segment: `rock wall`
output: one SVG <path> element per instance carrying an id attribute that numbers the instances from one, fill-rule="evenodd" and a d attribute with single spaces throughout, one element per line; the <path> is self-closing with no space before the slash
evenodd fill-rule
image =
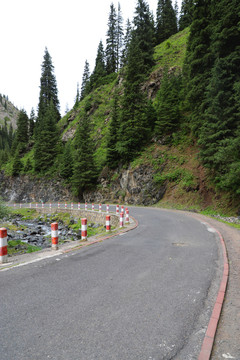
<path id="1" fill-rule="evenodd" d="M 96 188 L 97 190 L 83 193 L 82 201 L 98 203 L 116 202 L 120 203 L 140 205 L 151 205 L 161 200 L 166 190 L 166 185 L 159 186 L 155 183 L 153 178 L 154 174 L 154 170 L 149 166 L 145 165 L 141 165 L 135 168 L 122 169 L 119 173 L 115 172 L 110 174 L 108 170 L 99 177 L 99 184 Z M 4 176 L 3 172 L 0 172 L 0 195 L 5 201 L 14 202 L 43 202 L 70 201 L 74 200 L 70 190 L 59 180 L 40 178 L 32 178 L 28 176 L 8 177 Z"/>

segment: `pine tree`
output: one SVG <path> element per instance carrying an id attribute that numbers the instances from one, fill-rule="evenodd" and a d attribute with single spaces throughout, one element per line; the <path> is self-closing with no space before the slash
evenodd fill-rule
<path id="1" fill-rule="evenodd" d="M 138 45 L 143 62 L 144 69 L 143 71 L 146 75 L 150 69 L 154 65 L 153 56 L 155 39 L 155 35 L 154 22 L 152 14 L 150 13 L 148 4 L 143 0 L 138 0 L 137 5 L 135 11 L 135 16 L 133 20 L 134 26 L 134 33 L 135 39 L 138 43 Z"/>
<path id="2" fill-rule="evenodd" d="M 90 126 L 88 117 L 85 113 L 77 128 L 77 129 L 74 141 L 75 149 L 75 154 L 73 171 L 73 175 L 71 179 L 72 189 L 76 196 L 80 196 L 84 190 L 91 188 L 94 183 L 96 179 L 96 173 L 94 161 L 94 149 L 92 140 L 90 134 Z"/>
<path id="3" fill-rule="evenodd" d="M 45 115 L 42 119 L 42 125 L 38 132 L 38 135 L 35 141 L 34 151 L 35 169 L 36 172 L 46 172 L 54 163 L 57 155 L 59 151 L 58 147 L 59 141 L 59 135 L 56 124 L 58 116 L 54 103 L 51 101 L 49 106 Z"/>
<path id="4" fill-rule="evenodd" d="M 127 60 L 129 52 L 129 48 L 131 40 L 132 32 L 132 27 L 129 19 L 127 19 L 125 34 L 123 41 L 123 49 L 121 57 L 121 67 L 127 65 Z"/>
<path id="5" fill-rule="evenodd" d="M 109 133 L 107 139 L 107 153 L 106 160 L 107 166 L 111 169 L 113 169 L 117 167 L 119 163 L 119 154 L 117 150 L 117 146 L 119 129 L 120 124 L 119 123 L 119 94 L 115 91 L 114 97 L 114 101 L 112 109 L 110 125 L 109 126 Z"/>
<path id="6" fill-rule="evenodd" d="M 187 46 L 187 50 L 185 60 L 184 71 L 187 83 L 187 93 L 186 100 L 187 98 L 188 109 L 191 113 L 190 118 L 190 125 L 194 134 L 197 136 L 202 123 L 202 115 L 204 111 L 204 104 L 207 86 L 209 85 L 209 80 L 211 76 L 211 71 L 214 61 L 214 56 L 211 47 L 211 39 L 213 28 L 213 24 L 211 20 L 212 8 L 212 4 L 211 0 L 197 0 L 195 5 L 193 22 L 191 26 L 190 33 Z"/>
<path id="7" fill-rule="evenodd" d="M 106 75 L 105 55 L 104 48 L 102 41 L 101 40 L 98 46 L 97 54 L 95 62 L 95 67 L 93 72 L 91 76 L 90 77 L 90 88 L 91 90 L 96 88 L 101 85 L 102 85 L 103 81 L 103 79 Z"/>
<path id="8" fill-rule="evenodd" d="M 177 22 L 177 15 L 172 5 L 172 4 L 171 0 L 158 0 L 157 12 L 156 19 L 156 43 L 159 44 L 167 39 L 178 31 Z"/>
<path id="9" fill-rule="evenodd" d="M 116 34 L 117 42 L 116 41 L 117 47 L 116 51 L 117 57 L 117 71 L 120 69 L 121 63 L 122 54 L 123 38 L 124 33 L 123 28 L 123 21 L 121 9 L 120 3 L 118 3 L 117 22 L 117 30 Z"/>
<path id="10" fill-rule="evenodd" d="M 129 162 L 138 154 L 140 150 L 149 139 L 150 127 L 146 114 L 147 110 L 147 100 L 145 95 L 141 89 L 141 85 L 144 78 L 144 71 L 145 67 L 138 40 L 134 33 L 129 49 L 128 64 L 127 66 L 124 87 L 124 93 L 122 103 L 122 108 L 120 120 L 120 126 L 117 146 L 116 149 L 120 155 L 121 160 L 124 162 Z"/>
<path id="11" fill-rule="evenodd" d="M 193 20 L 194 2 L 194 0 L 182 0 L 180 16 L 179 21 L 179 31 L 181 31 L 185 28 L 191 25 L 191 24 Z"/>
<path id="12" fill-rule="evenodd" d="M 108 22 L 108 27 L 106 43 L 106 49 L 105 53 L 106 57 L 106 68 L 107 74 L 110 74 L 116 71 L 117 67 L 117 56 L 118 58 L 117 49 L 117 17 L 116 10 L 113 4 L 114 3 L 111 3 L 110 8 L 110 12 Z"/>
<path id="13" fill-rule="evenodd" d="M 34 129 L 36 118 L 35 116 L 35 112 L 33 108 L 31 110 L 29 121 L 29 138 L 32 138 L 34 133 Z"/>
<path id="14" fill-rule="evenodd" d="M 46 47 L 43 60 L 41 76 L 40 81 L 40 94 L 39 99 L 38 112 L 36 124 L 36 133 L 41 125 L 41 121 L 45 116 L 47 112 L 52 100 L 56 115 L 56 122 L 58 122 L 61 117 L 59 109 L 60 109 L 58 97 L 58 93 L 56 79 L 54 73 L 54 67 L 52 63 L 52 59 Z"/>
<path id="15" fill-rule="evenodd" d="M 88 61 L 86 60 L 85 62 L 83 74 L 82 78 L 81 91 L 80 100 L 83 100 L 85 96 L 89 94 L 90 90 L 90 69 Z"/>
<path id="16" fill-rule="evenodd" d="M 19 174 L 22 169 L 22 163 L 20 157 L 20 148 L 19 146 L 15 152 L 14 159 L 13 158 L 12 172 L 12 176 L 16 176 L 19 175 Z"/>
<path id="17" fill-rule="evenodd" d="M 178 129 L 180 122 L 180 108 L 179 110 L 181 88 L 182 84 L 182 80 L 181 75 L 172 75 L 168 74 L 168 69 L 165 69 L 163 78 L 161 84 L 160 90 L 158 92 L 156 99 L 157 99 L 156 103 L 157 119 L 155 127 L 155 133 L 157 138 L 160 138 L 166 135 L 170 136 L 174 132 Z"/>
<path id="18" fill-rule="evenodd" d="M 71 180 L 69 179 L 72 177 L 73 173 L 73 158 L 71 146 L 70 142 L 69 142 L 64 146 L 63 160 L 61 165 L 60 174 L 62 178 Z"/>
<path id="19" fill-rule="evenodd" d="M 25 110 L 20 110 L 17 120 L 16 143 L 20 146 L 19 149 L 20 152 L 24 150 L 24 149 L 28 143 L 29 135 L 28 128 L 29 120 L 27 114 Z"/>
<path id="20" fill-rule="evenodd" d="M 79 85 L 79 83 L 77 83 L 77 92 L 75 100 L 74 107 L 72 108 L 76 109 L 78 107 L 80 100 Z M 68 112 L 67 110 L 66 114 Z"/>
<path id="21" fill-rule="evenodd" d="M 238 1 L 234 0 L 230 3 L 225 0 L 221 0 L 212 10 L 212 17 L 214 23 L 211 48 L 215 56 L 215 61 L 212 69 L 210 82 L 207 90 L 204 104 L 205 108 L 203 116 L 203 124 L 200 130 L 199 144 L 201 145 L 201 157 L 205 165 L 215 170 L 215 181 L 223 188 L 227 188 L 235 191 L 239 193 L 239 188 L 240 182 L 238 177 L 240 166 L 240 151 L 239 147 L 240 135 L 239 117 L 240 113 L 240 76 L 239 72 L 240 62 L 239 52 L 240 46 L 240 31 L 239 27 L 240 17 L 240 5 Z"/>

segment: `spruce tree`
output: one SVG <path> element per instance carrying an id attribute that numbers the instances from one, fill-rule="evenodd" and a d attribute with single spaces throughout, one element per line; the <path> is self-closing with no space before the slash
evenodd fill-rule
<path id="1" fill-rule="evenodd" d="M 96 88 L 101 85 L 102 85 L 103 81 L 103 79 L 106 75 L 105 55 L 104 47 L 102 42 L 101 40 L 98 46 L 97 54 L 95 62 L 95 67 L 93 72 L 90 77 L 90 88 L 91 90 Z"/>
<path id="2" fill-rule="evenodd" d="M 177 22 L 177 16 L 172 4 L 171 0 L 158 0 L 157 12 L 156 19 L 156 43 L 159 44 L 167 39 L 178 31 Z"/>
<path id="3" fill-rule="evenodd" d="M 61 165 L 60 174 L 64 179 L 66 179 L 70 180 L 73 174 L 73 156 L 70 142 L 69 142 L 65 145 L 63 155 L 63 160 Z"/>
<path id="4" fill-rule="evenodd" d="M 143 70 L 144 74 L 147 74 L 149 70 L 150 70 L 154 63 L 153 58 L 154 47 L 155 41 L 155 33 L 153 16 L 150 12 L 148 4 L 143 0 L 138 0 L 137 5 L 135 11 L 135 16 L 133 20 L 134 26 L 134 31 L 135 41 L 137 41 L 143 63 Z"/>
<path id="5" fill-rule="evenodd" d="M 121 58 L 121 67 L 127 65 L 127 60 L 129 52 L 129 48 L 131 40 L 132 31 L 132 27 L 129 19 L 128 18 L 126 24 L 125 35 L 123 41 L 123 48 Z"/>
<path id="6" fill-rule="evenodd" d="M 73 171 L 73 175 L 71 179 L 72 189 L 75 195 L 79 197 L 83 191 L 88 189 L 92 187 L 96 179 L 96 170 L 94 160 L 94 147 L 92 139 L 91 140 L 89 119 L 85 113 L 78 126 L 77 129 L 74 141 L 75 151 Z"/>
<path id="7" fill-rule="evenodd" d="M 40 82 L 40 92 L 37 118 L 35 131 L 36 133 L 41 125 L 42 120 L 45 116 L 52 100 L 56 115 L 56 122 L 58 122 L 61 117 L 59 109 L 60 109 L 58 97 L 58 93 L 56 79 L 54 73 L 54 67 L 52 63 L 52 59 L 49 53 L 47 48 L 45 48 L 44 58 L 43 59 L 41 75 Z"/>
<path id="8" fill-rule="evenodd" d="M 23 151 L 28 143 L 29 135 L 28 127 L 29 123 L 29 120 L 27 114 L 25 110 L 20 110 L 17 120 L 16 142 L 19 146 L 19 150 L 20 152 Z"/>
<path id="9" fill-rule="evenodd" d="M 179 21 L 179 31 L 181 31 L 185 28 L 191 25 L 191 24 L 193 20 L 194 2 L 194 0 L 182 0 L 180 16 Z"/>
<path id="10" fill-rule="evenodd" d="M 88 61 L 86 60 L 85 62 L 83 74 L 82 78 L 81 91 L 80 100 L 83 100 L 85 96 L 89 94 L 90 90 L 90 69 Z"/>
<path id="11" fill-rule="evenodd" d="M 114 96 L 114 100 L 112 110 L 110 123 L 109 128 L 109 133 L 107 139 L 107 151 L 106 162 L 107 166 L 111 169 L 113 169 L 117 167 L 119 163 L 119 154 L 117 150 L 117 146 L 119 131 L 120 124 L 119 123 L 119 117 L 120 113 L 119 104 L 119 95 L 116 90 Z"/>
<path id="12" fill-rule="evenodd" d="M 15 176 L 19 175 L 19 174 L 22 169 L 22 163 L 20 157 L 20 153 L 21 149 L 20 146 L 18 146 L 15 152 L 13 160 L 12 169 L 12 176 Z"/>
<path id="13" fill-rule="evenodd" d="M 34 149 L 35 171 L 38 172 L 46 172 L 54 163 L 58 154 L 59 150 L 59 135 L 58 130 L 56 124 L 58 116 L 54 103 L 51 101 L 49 106 L 45 115 L 41 120 L 42 121 L 42 125 L 38 132 L 38 136 L 36 137 Z"/>
<path id="14" fill-rule="evenodd" d="M 34 133 L 34 129 L 36 118 L 35 116 L 35 112 L 33 108 L 31 110 L 29 121 L 29 138 L 32 138 Z"/>
<path id="15" fill-rule="evenodd" d="M 105 53 L 106 57 L 106 68 L 107 74 L 110 74 L 116 71 L 117 67 L 117 60 L 118 56 L 117 51 L 117 17 L 116 10 L 113 4 L 114 3 L 111 3 L 110 8 L 110 12 L 108 22 L 108 28 L 106 42 L 106 49 Z"/>

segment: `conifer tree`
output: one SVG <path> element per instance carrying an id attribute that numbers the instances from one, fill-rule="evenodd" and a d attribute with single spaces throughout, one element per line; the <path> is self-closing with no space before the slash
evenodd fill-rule
<path id="1" fill-rule="evenodd" d="M 60 109 L 58 97 L 58 93 L 56 79 L 54 73 L 54 67 L 52 63 L 52 59 L 49 53 L 47 48 L 45 48 L 44 58 L 43 59 L 41 76 L 40 81 L 40 92 L 37 118 L 35 130 L 36 136 L 38 131 L 39 127 L 41 127 L 41 121 L 45 116 L 47 112 L 51 102 L 52 101 L 55 110 L 56 116 L 56 122 L 58 122 L 61 117 L 59 109 Z"/>
<path id="2" fill-rule="evenodd" d="M 155 35 L 154 22 L 152 14 L 150 13 L 148 4 L 143 0 L 138 0 L 137 5 L 135 11 L 135 16 L 133 20 L 134 26 L 134 31 L 135 41 L 137 41 L 143 63 L 144 68 L 144 72 L 146 75 L 154 63 L 153 58 L 154 47 L 155 41 Z"/>
<path id="3" fill-rule="evenodd" d="M 104 48 L 102 41 L 101 40 L 98 46 L 97 54 L 95 62 L 95 67 L 93 72 L 90 77 L 90 88 L 91 90 L 99 86 L 103 83 L 103 79 L 106 75 L 105 55 Z"/>
<path id="4" fill-rule="evenodd" d="M 20 147 L 19 148 L 20 153 L 26 146 L 28 142 L 29 136 L 28 128 L 29 120 L 27 114 L 25 110 L 20 110 L 17 120 L 16 142 Z"/>
<path id="5" fill-rule="evenodd" d="M 113 169 L 117 167 L 119 163 L 119 154 L 117 150 L 117 146 L 119 130 L 120 125 L 119 122 L 119 114 L 120 116 L 119 107 L 119 95 L 116 91 L 114 95 L 114 100 L 112 110 L 110 123 L 109 128 L 109 133 L 107 139 L 107 151 L 106 160 L 107 166 L 111 169 Z"/>
<path id="6" fill-rule="evenodd" d="M 20 150 L 21 152 L 20 146 L 18 146 L 15 152 L 13 160 L 12 171 L 12 176 L 16 176 L 19 175 L 19 174 L 22 169 L 22 163 L 20 157 Z"/>
<path id="7" fill-rule="evenodd" d="M 178 31 L 177 24 L 177 15 L 172 5 L 172 4 L 171 0 L 158 0 L 157 12 L 156 21 L 156 43 L 159 44 L 167 39 Z"/>
<path id="8" fill-rule="evenodd" d="M 79 85 L 79 83 L 77 83 L 77 93 L 75 99 L 74 107 L 72 108 L 76 109 L 78 107 L 80 100 Z M 66 111 L 66 114 L 68 111 L 70 110 Z"/>
<path id="9" fill-rule="evenodd" d="M 69 142 L 65 145 L 63 155 L 63 160 L 61 165 L 60 174 L 64 179 L 66 179 L 70 180 L 73 174 L 73 158 L 71 146 L 70 142 Z"/>
<path id="10" fill-rule="evenodd" d="M 35 116 L 35 112 L 33 108 L 31 110 L 29 121 L 29 138 L 32 138 L 34 133 L 34 128 L 36 119 Z"/>
<path id="11" fill-rule="evenodd" d="M 55 106 L 52 100 L 49 105 L 45 116 L 41 119 L 42 125 L 38 132 L 38 136 L 36 137 L 34 149 L 35 171 L 38 172 L 44 172 L 50 168 L 54 163 L 57 155 L 59 151 L 59 135 L 56 124 L 58 116 Z"/>
<path id="12" fill-rule="evenodd" d="M 84 97 L 89 94 L 90 90 L 90 69 L 88 61 L 86 60 L 85 62 L 83 74 L 82 78 L 81 91 L 80 100 L 83 100 Z"/>
<path id="13" fill-rule="evenodd" d="M 72 189 L 76 196 L 80 196 L 84 190 L 91 188 L 94 183 L 96 179 L 96 173 L 94 161 L 94 149 L 93 142 L 90 135 L 90 126 L 88 117 L 87 118 L 86 112 L 78 125 L 74 141 L 75 151 L 74 163 L 73 170 L 73 175 L 71 179 Z"/>
<path id="14" fill-rule="evenodd" d="M 181 31 L 185 28 L 191 25 L 191 24 L 193 20 L 194 2 L 194 0 L 182 0 L 180 16 L 179 21 L 179 31 Z"/>
<path id="15" fill-rule="evenodd" d="M 125 35 L 123 41 L 123 48 L 121 58 L 121 67 L 127 65 L 127 60 L 129 51 L 130 41 L 131 43 L 132 27 L 129 19 L 128 18 L 126 24 Z"/>
<path id="16" fill-rule="evenodd" d="M 211 71 L 214 61 L 214 56 L 211 47 L 211 39 L 213 28 L 213 24 L 211 20 L 212 0 L 197 0 L 195 5 L 193 22 L 191 26 L 190 33 L 187 46 L 187 50 L 185 60 L 184 71 L 187 83 L 187 102 L 191 113 L 190 118 L 190 125 L 192 130 L 195 135 L 198 135 L 202 122 L 202 115 L 204 111 L 204 105 L 206 89 L 209 84 L 209 80 L 211 76 Z"/>
<path id="17" fill-rule="evenodd" d="M 116 10 L 113 4 L 114 3 L 111 3 L 110 8 L 110 12 L 108 22 L 108 27 L 106 43 L 106 49 L 105 53 L 106 57 L 106 68 L 107 74 L 110 74 L 116 71 L 117 67 L 117 56 L 118 58 L 117 49 L 117 17 Z"/>
<path id="18" fill-rule="evenodd" d="M 117 21 L 117 51 L 116 49 L 117 57 L 117 71 L 118 71 L 121 65 L 122 50 L 123 42 L 123 37 L 124 33 L 123 28 L 123 21 L 121 9 L 120 3 L 118 3 Z"/>

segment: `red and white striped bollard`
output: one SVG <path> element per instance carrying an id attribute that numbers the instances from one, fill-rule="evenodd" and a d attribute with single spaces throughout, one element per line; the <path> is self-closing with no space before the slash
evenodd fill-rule
<path id="1" fill-rule="evenodd" d="M 5 228 L 0 228 L 0 263 L 6 263 L 7 261 L 7 229 Z"/>
<path id="2" fill-rule="evenodd" d="M 88 207 L 86 202 L 85 205 L 85 211 L 87 211 Z"/>
<path id="3" fill-rule="evenodd" d="M 99 212 L 103 211 L 102 210 L 102 204 L 99 204 Z"/>
<path id="4" fill-rule="evenodd" d="M 125 211 L 125 222 L 128 223 L 129 223 L 129 211 L 127 208 Z"/>
<path id="5" fill-rule="evenodd" d="M 124 214 L 122 211 L 120 214 L 120 227 L 121 229 L 124 225 Z"/>
<path id="6" fill-rule="evenodd" d="M 109 213 L 109 204 L 107 204 L 106 207 L 106 212 Z"/>
<path id="7" fill-rule="evenodd" d="M 94 211 L 94 203 L 92 203 L 92 211 Z"/>
<path id="8" fill-rule="evenodd" d="M 52 244 L 52 248 L 53 250 L 57 250 L 58 248 L 58 223 L 56 222 L 51 224 L 51 232 Z"/>
<path id="9" fill-rule="evenodd" d="M 79 204 L 78 202 L 78 210 L 80 210 L 81 206 L 80 202 Z"/>
<path id="10" fill-rule="evenodd" d="M 111 218 L 110 215 L 106 215 L 106 230 L 108 233 L 111 229 L 111 226 L 110 222 Z"/>
<path id="11" fill-rule="evenodd" d="M 116 215 L 119 215 L 119 205 L 116 205 Z"/>
<path id="12" fill-rule="evenodd" d="M 83 240 L 87 240 L 87 218 L 83 218 L 82 220 L 81 218 L 81 239 Z"/>

